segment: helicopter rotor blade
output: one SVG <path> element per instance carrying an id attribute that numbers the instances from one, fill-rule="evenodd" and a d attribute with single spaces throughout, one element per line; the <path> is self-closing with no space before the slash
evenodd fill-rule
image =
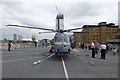
<path id="1" fill-rule="evenodd" d="M 65 30 L 62 32 L 69 32 L 73 30 L 77 30 L 82 29 L 84 28 L 76 28 L 72 29 Z"/>
<path id="2" fill-rule="evenodd" d="M 53 32 L 40 32 L 37 34 L 46 33 L 55 33 Z"/>
<path id="3" fill-rule="evenodd" d="M 13 25 L 9 24 L 5 26 L 12 26 L 17 27 L 26 28 L 37 29 L 46 30 L 54 32 L 57 32 L 55 30 L 51 29 L 41 28 L 29 26 L 17 25 Z"/>

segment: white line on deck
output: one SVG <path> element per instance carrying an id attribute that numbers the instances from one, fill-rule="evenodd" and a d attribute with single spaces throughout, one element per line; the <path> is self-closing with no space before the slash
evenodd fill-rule
<path id="1" fill-rule="evenodd" d="M 33 63 L 35 65 L 40 63 L 41 62 L 42 62 L 47 59 L 53 56 L 55 53 L 54 53 L 50 55 L 44 59 L 40 60 L 37 61 Z"/>
<path id="2" fill-rule="evenodd" d="M 63 66 L 66 79 L 67 80 L 69 80 L 68 74 L 65 64 L 63 57 L 61 57 Z"/>

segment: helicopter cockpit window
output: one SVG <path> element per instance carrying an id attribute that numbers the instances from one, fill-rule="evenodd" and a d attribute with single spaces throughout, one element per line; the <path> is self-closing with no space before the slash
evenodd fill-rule
<path id="1" fill-rule="evenodd" d="M 55 36 L 55 42 L 69 42 L 69 38 L 67 36 L 63 35 L 57 35 L 59 36 Z"/>
<path id="2" fill-rule="evenodd" d="M 64 37 L 64 41 L 67 42 L 69 42 L 69 38 L 68 37 Z"/>

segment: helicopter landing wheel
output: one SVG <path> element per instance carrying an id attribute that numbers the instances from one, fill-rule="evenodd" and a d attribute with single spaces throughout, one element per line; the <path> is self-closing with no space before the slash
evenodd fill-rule
<path id="1" fill-rule="evenodd" d="M 68 53 L 70 54 L 70 49 L 68 49 Z"/>
<path id="2" fill-rule="evenodd" d="M 51 51 L 50 49 L 50 53 L 53 53 L 52 49 Z"/>

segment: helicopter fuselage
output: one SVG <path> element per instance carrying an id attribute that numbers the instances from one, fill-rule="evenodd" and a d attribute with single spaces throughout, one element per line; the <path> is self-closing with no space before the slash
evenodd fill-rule
<path id="1" fill-rule="evenodd" d="M 54 52 L 58 54 L 63 54 L 70 53 L 71 47 L 69 39 L 69 36 L 63 33 L 56 33 L 54 37 L 55 42 L 53 46 L 52 47 Z"/>

